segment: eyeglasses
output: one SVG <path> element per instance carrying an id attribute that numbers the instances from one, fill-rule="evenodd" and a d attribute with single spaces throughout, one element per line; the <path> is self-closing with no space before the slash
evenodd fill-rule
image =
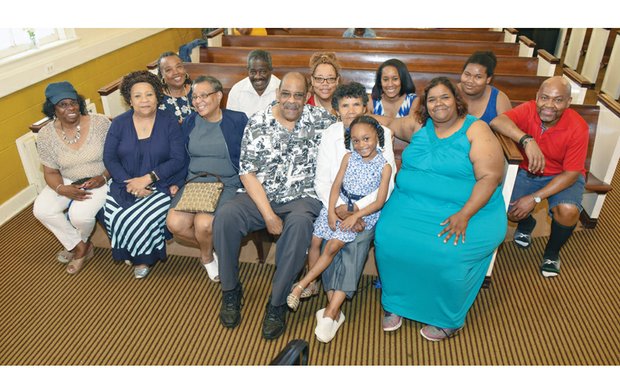
<path id="1" fill-rule="evenodd" d="M 305 93 L 300 92 L 292 93 L 288 91 L 281 91 L 280 94 L 280 99 L 284 100 L 288 100 L 292 95 L 295 101 L 303 101 L 306 95 Z"/>
<path id="2" fill-rule="evenodd" d="M 327 77 L 329 78 L 318 77 L 313 75 L 312 77 L 318 84 L 322 84 L 325 82 L 329 83 L 327 84 L 332 84 L 336 83 L 337 77 Z"/>
<path id="3" fill-rule="evenodd" d="M 205 100 L 210 96 L 218 92 L 219 91 L 212 91 L 214 92 L 207 93 L 203 93 L 199 95 L 191 95 L 192 101 L 197 101 L 198 99 L 203 100 Z"/>
<path id="4" fill-rule="evenodd" d="M 57 107 L 62 109 L 66 109 L 70 107 L 75 107 L 79 106 L 79 102 L 74 100 L 63 100 L 56 105 Z"/>

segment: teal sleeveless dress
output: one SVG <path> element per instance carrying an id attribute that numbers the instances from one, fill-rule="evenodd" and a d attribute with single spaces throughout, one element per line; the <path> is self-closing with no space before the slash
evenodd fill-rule
<path id="1" fill-rule="evenodd" d="M 403 151 L 401 168 L 397 175 L 395 189 L 383 209 L 375 231 L 376 262 L 382 285 L 382 303 L 385 310 L 410 319 L 443 328 L 454 328 L 461 327 L 483 281 L 494 251 L 504 239 L 507 227 L 505 207 L 500 186 L 496 189 L 489 201 L 470 219 L 466 232 L 466 242 L 453 245 L 453 238 L 446 244 L 437 235 L 443 228 L 440 223 L 461 209 L 469 198 L 476 182 L 472 164 L 469 158 L 470 143 L 465 132 L 476 119 L 468 114 L 462 128 L 448 138 L 438 139 L 432 121 L 428 120 L 423 128 L 413 135 L 410 145 Z"/>

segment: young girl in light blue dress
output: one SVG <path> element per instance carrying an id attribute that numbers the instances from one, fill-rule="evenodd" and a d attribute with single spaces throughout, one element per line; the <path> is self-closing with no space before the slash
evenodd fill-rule
<path id="1" fill-rule="evenodd" d="M 331 187 L 329 202 L 329 206 L 324 206 L 314 224 L 314 231 L 309 255 L 320 254 L 319 259 L 308 260 L 309 270 L 303 279 L 295 284 L 287 299 L 288 306 L 295 311 L 298 307 L 301 294 L 306 286 L 317 278 L 329 265 L 335 256 L 348 242 L 352 242 L 358 234 L 352 229 L 360 217 L 365 223 L 365 230 L 371 230 L 375 225 L 379 217 L 380 211 L 387 198 L 389 182 L 392 169 L 378 149 L 378 145 L 384 147 L 383 128 L 375 119 L 369 116 L 361 116 L 351 123 L 350 134 L 345 137 L 345 144 L 347 148 L 351 145 L 353 151 L 344 156 L 338 173 Z M 340 198 L 348 205 L 350 211 L 354 211 L 353 203 L 378 189 L 376 200 L 366 207 L 354 212 L 344 220 L 339 220 L 335 210 Z M 327 242 L 321 254 L 320 249 L 324 238 Z"/>

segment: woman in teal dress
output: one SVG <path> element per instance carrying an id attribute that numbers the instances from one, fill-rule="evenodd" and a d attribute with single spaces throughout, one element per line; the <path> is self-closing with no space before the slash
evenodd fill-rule
<path id="1" fill-rule="evenodd" d="M 386 124 L 400 138 L 411 142 L 402 155 L 402 166 L 397 176 L 395 190 L 383 209 L 376 230 L 375 242 L 377 265 L 382 284 L 382 303 L 385 311 L 383 323 L 384 330 L 391 331 L 401 326 L 403 317 L 427 324 L 420 331 L 425 338 L 436 341 L 451 337 L 463 327 L 467 312 L 473 303 L 483 281 L 494 251 L 504 239 L 507 226 L 506 214 L 500 186 L 503 173 L 503 157 L 501 147 L 487 124 L 468 114 L 466 105 L 451 82 L 443 76 L 432 80 L 425 90 L 417 116 L 393 120 Z"/>

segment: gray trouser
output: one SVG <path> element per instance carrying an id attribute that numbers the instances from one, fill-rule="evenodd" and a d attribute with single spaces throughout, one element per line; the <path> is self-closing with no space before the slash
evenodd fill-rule
<path id="1" fill-rule="evenodd" d="M 364 230 L 358 233 L 354 241 L 348 243 L 336 254 L 331 263 L 322 274 L 323 287 L 325 291 L 342 291 L 346 294 L 347 298 L 351 299 L 357 290 L 359 280 L 363 272 L 368 256 L 370 246 L 374 239 L 374 228 L 371 230 Z M 323 249 L 327 241 L 323 241 Z"/>
<path id="2" fill-rule="evenodd" d="M 307 197 L 282 204 L 271 203 L 272 210 L 283 220 L 283 230 L 276 243 L 276 252 L 275 259 L 276 269 L 272 282 L 272 295 L 271 304 L 276 307 L 286 303 L 286 299 L 296 278 L 305 264 L 307 250 L 310 244 L 313 230 L 313 222 L 318 215 L 322 206 L 321 201 Z M 241 241 L 249 233 L 266 227 L 263 217 L 250 197 L 246 194 L 239 194 L 216 210 L 213 225 L 213 235 L 214 247 L 217 253 L 219 261 L 219 273 L 222 291 L 233 290 L 239 282 L 239 254 Z"/>

